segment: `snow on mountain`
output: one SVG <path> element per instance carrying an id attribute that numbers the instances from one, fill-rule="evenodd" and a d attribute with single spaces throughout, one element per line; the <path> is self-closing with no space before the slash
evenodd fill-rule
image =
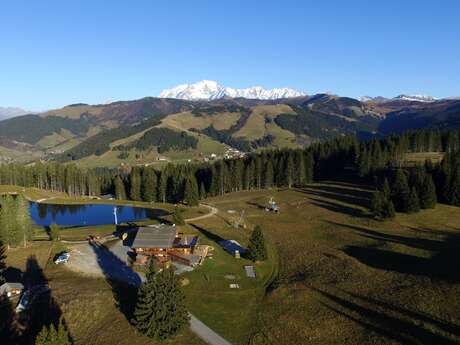
<path id="1" fill-rule="evenodd" d="M 25 110 L 17 107 L 0 107 L 0 120 L 6 119 L 11 117 L 23 115 L 29 113 Z"/>
<path id="2" fill-rule="evenodd" d="M 171 89 L 163 90 L 158 97 L 165 98 L 175 98 L 189 100 L 212 100 L 227 97 L 235 98 L 240 97 L 251 99 L 261 99 L 266 100 L 304 96 L 305 94 L 290 88 L 276 88 L 267 90 L 262 87 L 258 86 L 242 89 L 238 89 L 225 87 L 215 81 L 205 80 L 190 84 L 181 84 Z"/>
<path id="3" fill-rule="evenodd" d="M 399 100 L 413 101 L 424 102 L 432 102 L 437 100 L 437 98 L 431 96 L 425 95 L 407 95 L 401 94 L 394 98 L 394 99 Z"/>

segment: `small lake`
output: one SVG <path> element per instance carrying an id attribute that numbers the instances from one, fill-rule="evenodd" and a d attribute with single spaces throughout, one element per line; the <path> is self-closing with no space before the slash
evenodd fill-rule
<path id="1" fill-rule="evenodd" d="M 37 225 L 44 226 L 48 226 L 54 223 L 61 226 L 89 226 L 111 224 L 115 224 L 114 207 L 116 210 L 118 224 L 133 221 L 147 219 L 154 219 L 169 214 L 165 210 L 159 209 L 152 209 L 137 207 L 102 204 L 67 205 L 38 203 L 30 202 L 30 213 L 32 218 Z"/>

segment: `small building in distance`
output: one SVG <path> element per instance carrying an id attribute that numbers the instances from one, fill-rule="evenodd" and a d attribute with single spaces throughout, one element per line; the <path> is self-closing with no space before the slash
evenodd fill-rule
<path id="1" fill-rule="evenodd" d="M 138 227 L 134 240 L 131 247 L 136 257 L 136 263 L 142 264 L 147 262 L 151 257 L 161 265 L 171 261 L 175 261 L 190 266 L 194 266 L 200 263 L 202 259 L 200 256 L 194 254 L 195 248 L 198 242 L 198 236 L 194 235 L 185 235 L 177 232 L 176 226 L 161 224 L 158 225 Z"/>
<path id="2" fill-rule="evenodd" d="M 2 284 L 0 287 L 0 299 L 3 298 L 12 298 L 12 297 L 20 295 L 24 289 L 24 287 L 22 283 L 16 282 L 9 282 Z"/>

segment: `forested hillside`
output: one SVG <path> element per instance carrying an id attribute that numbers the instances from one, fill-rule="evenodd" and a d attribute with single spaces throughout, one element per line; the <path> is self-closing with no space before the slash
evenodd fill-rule
<path id="1" fill-rule="evenodd" d="M 9 184 L 40 188 L 66 192 L 72 195 L 98 195 L 102 193 L 113 193 L 120 199 L 128 197 L 134 200 L 181 202 L 195 204 L 202 198 L 241 190 L 264 189 L 275 187 L 294 187 L 303 186 L 314 180 L 333 178 L 346 174 L 350 178 L 366 178 L 381 191 L 376 201 L 376 215 L 381 215 L 382 208 L 392 207 L 401 212 L 417 212 L 420 208 L 432 207 L 437 201 L 460 206 L 460 136 L 458 131 L 435 131 L 416 131 L 363 142 L 359 142 L 355 137 L 345 137 L 315 144 L 305 150 L 297 149 L 271 150 L 237 159 L 221 160 L 205 164 L 190 164 L 168 165 L 160 170 L 150 167 L 136 167 L 120 170 L 82 169 L 74 165 L 46 164 L 37 164 L 32 166 L 6 165 L 0 167 L 0 184 Z M 425 152 L 436 151 L 445 152 L 445 158 L 439 163 L 427 161 L 414 166 L 404 164 L 404 156 L 410 152 Z"/>
<path id="2" fill-rule="evenodd" d="M 4 156 L 2 162 L 27 157 L 31 160 L 38 156 L 47 160 L 76 161 L 95 156 L 103 157 L 97 162 L 100 166 L 118 166 L 126 155 L 139 155 L 153 150 L 174 160 L 178 153 L 181 158 L 194 158 L 213 153 L 214 148 L 218 148 L 226 145 L 247 152 L 263 148 L 302 148 L 316 142 L 346 135 L 355 135 L 362 139 L 402 132 L 409 129 L 434 128 L 460 128 L 460 100 L 448 100 L 423 102 L 400 100 L 389 100 L 361 102 L 355 99 L 325 94 L 269 101 L 241 99 L 222 99 L 211 101 L 189 101 L 173 99 L 148 98 L 132 101 L 115 102 L 107 105 L 95 105 L 77 104 L 35 115 L 27 115 L 0 122 L 0 151 Z M 109 165 L 105 157 L 101 156 L 109 152 L 112 161 Z"/>

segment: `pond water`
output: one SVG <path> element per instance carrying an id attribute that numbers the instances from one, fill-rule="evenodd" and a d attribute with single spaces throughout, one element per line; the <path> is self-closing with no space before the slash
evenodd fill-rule
<path id="1" fill-rule="evenodd" d="M 168 214 L 165 210 L 159 209 L 151 209 L 138 207 L 100 204 L 68 205 L 38 203 L 30 202 L 30 213 L 32 218 L 37 225 L 44 226 L 48 226 L 53 223 L 63 226 L 90 226 L 108 224 L 115 224 L 115 219 L 114 210 L 115 208 L 118 224 L 133 221 L 147 219 L 154 219 Z"/>

